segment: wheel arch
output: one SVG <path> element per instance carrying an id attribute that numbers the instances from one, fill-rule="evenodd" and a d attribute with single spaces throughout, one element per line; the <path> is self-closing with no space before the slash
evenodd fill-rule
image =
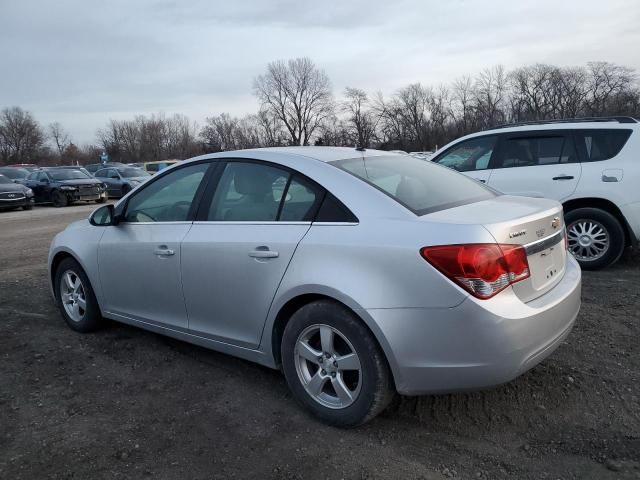
<path id="1" fill-rule="evenodd" d="M 340 294 L 335 295 L 325 292 L 308 292 L 306 293 L 300 293 L 291 297 L 280 305 L 274 317 L 271 327 L 268 331 L 270 338 L 264 348 L 271 352 L 274 363 L 278 369 L 281 365 L 281 341 L 284 330 L 288 322 L 294 313 L 304 306 L 312 302 L 320 300 L 325 300 L 333 302 L 340 305 L 348 310 L 356 316 L 365 326 L 371 333 L 373 337 L 381 349 L 390 367 L 395 385 L 398 368 L 397 363 L 390 346 L 384 337 L 374 321 L 368 314 L 366 310 L 361 308 L 356 302 L 349 298 L 344 298 Z"/>
<path id="2" fill-rule="evenodd" d="M 620 223 L 623 228 L 625 239 L 625 246 L 631 246 L 636 247 L 638 242 L 633 233 L 631 228 L 624 215 L 617 205 L 609 200 L 603 198 L 593 197 L 586 197 L 582 198 L 574 198 L 563 202 L 563 208 L 565 214 L 573 210 L 581 208 L 596 208 L 607 212 L 614 216 Z"/>
<path id="3" fill-rule="evenodd" d="M 66 249 L 60 249 L 53 254 L 49 263 L 49 277 L 51 293 L 55 301 L 55 278 L 56 272 L 61 262 L 66 259 L 70 258 L 77 262 L 89 279 L 90 282 L 100 309 L 102 312 L 101 303 L 101 293 L 95 280 L 92 276 L 90 271 L 80 257 L 73 252 L 65 248 Z"/>

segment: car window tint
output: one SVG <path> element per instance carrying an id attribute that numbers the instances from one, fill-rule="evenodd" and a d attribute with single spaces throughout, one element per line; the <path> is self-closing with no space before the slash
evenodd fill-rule
<path id="1" fill-rule="evenodd" d="M 314 206 L 319 195 L 318 188 L 313 186 L 309 182 L 297 177 L 295 177 L 290 181 L 278 220 L 283 221 L 308 221 L 312 220 L 311 216 Z"/>
<path id="2" fill-rule="evenodd" d="M 557 136 L 553 137 L 510 138 L 504 141 L 501 151 L 499 166 L 505 168 L 555 164 L 560 163 L 564 140 L 564 136 Z"/>
<path id="3" fill-rule="evenodd" d="M 584 149 L 583 161 L 598 161 L 610 159 L 617 155 L 621 150 L 627 141 L 631 133 L 631 130 L 610 129 L 600 129 L 596 130 L 584 130 L 576 133 L 577 140 Z"/>
<path id="4" fill-rule="evenodd" d="M 151 183 L 134 195 L 128 203 L 125 216 L 125 222 L 151 222 L 184 221 L 188 220 L 188 214 L 195 195 L 209 165 L 205 163 L 201 163 L 176 170 Z"/>
<path id="5" fill-rule="evenodd" d="M 408 155 L 400 156 L 375 156 L 334 161 L 329 163 L 348 172 L 385 193 L 418 215 L 423 215 L 428 213 L 495 197 L 495 193 L 475 180 L 448 169 L 435 165 L 431 162 L 417 159 Z"/>
<path id="6" fill-rule="evenodd" d="M 466 171 L 481 170 L 488 168 L 490 158 L 496 145 L 497 136 L 488 136 L 466 140 L 454 146 L 436 159 L 434 161 L 442 165 L 462 172 Z"/>
<path id="7" fill-rule="evenodd" d="M 289 176 L 288 172 L 271 166 L 254 163 L 232 162 L 226 165 L 212 200 L 208 215 L 208 221 L 276 221 L 280 204 Z"/>
<path id="8" fill-rule="evenodd" d="M 96 177 L 101 177 L 103 178 L 108 177 L 108 170 L 104 169 L 102 169 L 97 171 L 96 171 L 94 175 Z"/>

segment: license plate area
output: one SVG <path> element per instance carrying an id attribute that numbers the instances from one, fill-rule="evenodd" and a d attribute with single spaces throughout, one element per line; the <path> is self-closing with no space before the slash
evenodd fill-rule
<path id="1" fill-rule="evenodd" d="M 560 280 L 564 271 L 566 258 L 566 252 L 561 242 L 544 250 L 528 256 L 528 260 L 531 274 L 531 285 L 533 289 L 537 291 L 545 289 Z"/>

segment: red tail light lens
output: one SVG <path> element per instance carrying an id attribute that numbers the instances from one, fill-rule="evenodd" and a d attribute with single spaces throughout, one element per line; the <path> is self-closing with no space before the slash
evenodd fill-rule
<path id="1" fill-rule="evenodd" d="M 465 245 L 454 245 L 425 247 L 420 250 L 421 256 L 443 274 L 476 297 L 482 299 L 487 299 L 493 296 L 510 285 L 530 276 L 529 267 L 525 250 L 522 246 L 505 244 L 469 244 Z"/>

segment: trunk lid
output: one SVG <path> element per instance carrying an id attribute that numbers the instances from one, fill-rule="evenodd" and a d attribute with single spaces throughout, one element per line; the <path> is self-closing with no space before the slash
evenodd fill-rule
<path id="1" fill-rule="evenodd" d="M 530 273 L 530 277 L 511 285 L 514 291 L 522 301 L 528 302 L 544 294 L 560 281 L 564 273 L 567 255 L 564 234 L 564 224 L 562 206 L 554 200 L 503 195 L 494 198 L 425 215 L 421 219 L 440 223 L 473 224 L 481 225 L 492 234 L 497 243 L 522 245 L 526 249 Z"/>

